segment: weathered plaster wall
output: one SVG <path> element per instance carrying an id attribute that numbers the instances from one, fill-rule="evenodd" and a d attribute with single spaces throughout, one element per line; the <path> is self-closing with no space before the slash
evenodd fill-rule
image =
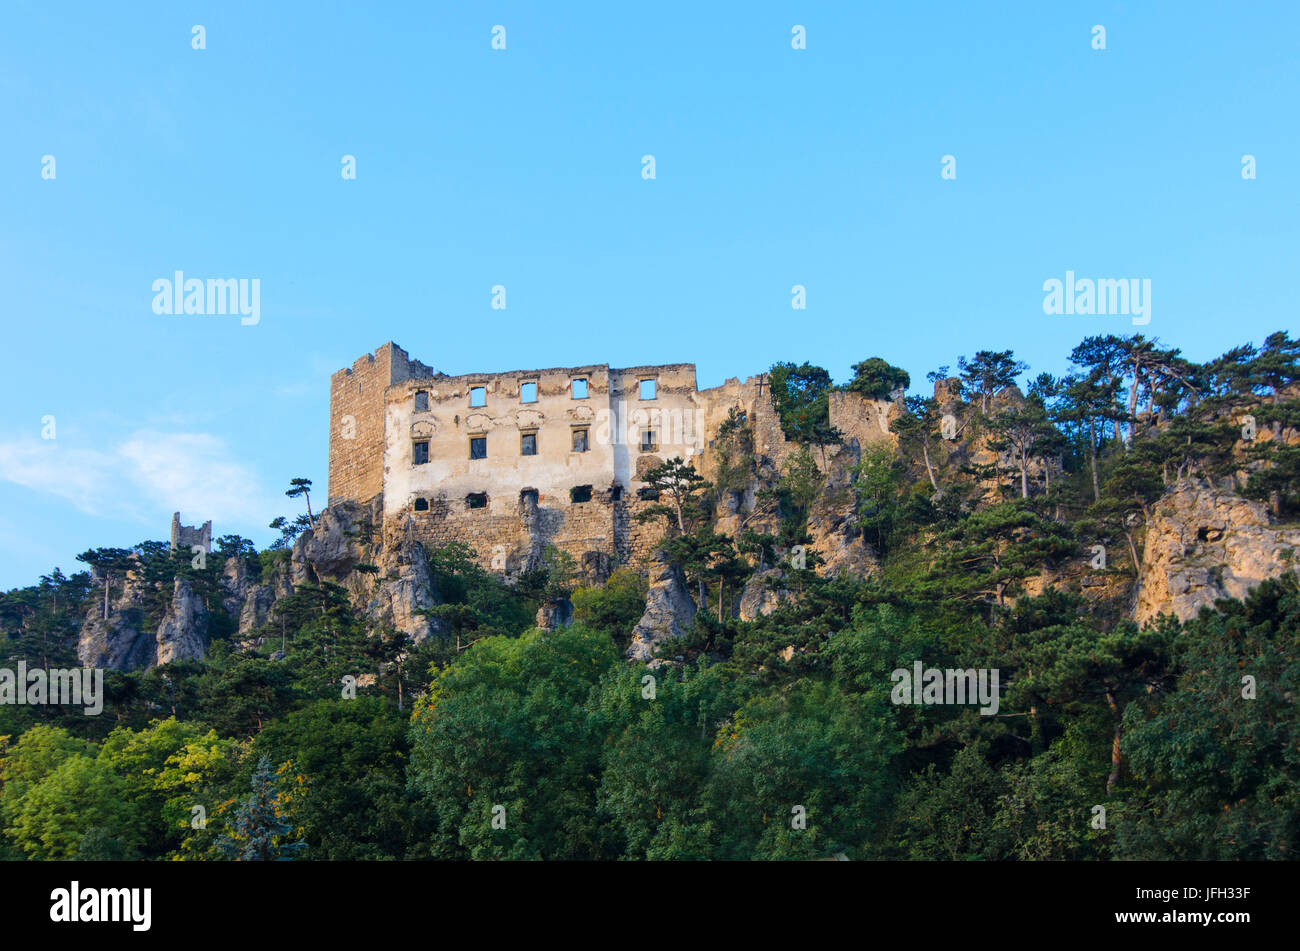
<path id="1" fill-rule="evenodd" d="M 412 376 L 389 385 L 385 392 L 381 481 L 386 530 L 411 524 L 419 536 L 437 545 L 456 540 L 473 544 L 485 566 L 513 572 L 536 563 L 547 543 L 568 551 L 594 575 L 648 551 L 660 536 L 657 527 L 635 522 L 634 511 L 652 503 L 637 499 L 643 473 L 673 455 L 692 458 L 703 445 L 692 364 L 613 369 L 603 365 L 456 376 Z M 471 438 L 486 439 L 486 457 L 471 459 Z M 591 486 L 591 501 L 572 502 L 571 489 Z M 522 436 L 535 435 L 536 455 L 521 454 Z M 586 430 L 587 451 L 574 451 L 574 430 Z M 655 380 L 654 399 L 641 399 L 642 380 Z M 471 389 L 484 388 L 483 406 L 471 406 Z M 586 397 L 575 398 L 574 380 L 587 380 Z M 428 462 L 416 463 L 416 447 L 427 442 Z M 536 384 L 536 400 L 523 402 L 524 385 Z M 470 495 L 486 495 L 486 507 L 470 508 Z M 653 451 L 642 452 L 642 432 L 652 433 Z"/>
<path id="2" fill-rule="evenodd" d="M 385 533 L 409 531 L 434 546 L 460 540 L 473 546 L 485 567 L 512 573 L 536 564 L 548 543 L 570 552 L 589 573 L 599 575 L 618 564 L 642 562 L 663 535 L 660 523 L 638 523 L 636 513 L 655 502 L 638 496 L 647 470 L 677 455 L 691 462 L 707 477 L 713 476 L 712 439 L 732 408 L 745 412 L 753 429 L 755 454 L 765 474 L 777 472 L 795 448 L 784 439 L 764 376 L 730 381 L 700 392 L 693 363 L 615 368 L 603 365 L 448 376 L 434 373 L 391 342 L 334 375 L 331 384 L 330 502 L 345 498 L 366 502 L 381 494 Z M 831 400 L 831 419 L 848 437 L 834 467 L 842 477 L 864 443 L 894 440 L 887 427 L 898 406 L 836 392 Z M 587 430 L 587 452 L 574 452 L 573 433 L 579 427 Z M 470 438 L 486 438 L 486 457 L 472 459 Z M 536 436 L 536 455 L 522 455 L 521 436 Z M 591 486 L 591 501 L 572 502 L 571 489 Z M 642 399 L 641 382 L 654 380 L 654 398 Z M 416 444 L 427 443 L 428 461 L 416 464 Z M 471 389 L 484 388 L 483 406 L 471 406 Z M 586 398 L 575 398 L 574 380 L 587 380 Z M 536 400 L 523 402 L 524 384 L 536 384 Z M 469 496 L 487 496 L 484 508 L 470 508 Z M 642 433 L 652 433 L 651 449 L 643 450 Z"/>

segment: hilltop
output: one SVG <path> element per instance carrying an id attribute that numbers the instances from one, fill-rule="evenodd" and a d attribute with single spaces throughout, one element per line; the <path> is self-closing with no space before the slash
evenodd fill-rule
<path id="1" fill-rule="evenodd" d="M 879 358 L 864 360 L 841 388 L 819 367 L 786 363 L 712 393 L 689 453 L 639 441 L 648 462 L 627 467 L 623 491 L 588 500 L 497 479 L 510 504 L 437 512 L 435 493 L 394 500 L 383 479 L 369 499 L 335 498 L 315 512 L 304 479 L 289 488 L 308 511 L 276 521 L 282 538 L 265 552 L 238 536 L 217 536 L 210 551 L 157 542 L 85 553 L 90 570 L 5 593 L 0 613 L 11 662 L 111 667 L 105 716 L 91 719 L 49 707 L 3 707 L 7 783 L 0 804 L 14 853 L 55 858 L 90 853 L 215 856 L 215 834 L 155 827 L 161 801 L 200 795 L 226 802 L 269 778 L 254 768 L 263 754 L 302 790 L 282 808 L 316 857 L 781 857 L 1280 857 L 1295 847 L 1297 801 L 1294 750 L 1300 515 L 1300 345 L 1281 332 L 1201 365 L 1146 337 L 1089 337 L 1072 352 L 1073 373 L 1030 378 L 1010 351 L 985 351 L 930 373 L 926 395 L 906 396 L 909 374 Z M 999 672 L 1002 699 L 996 717 L 964 705 L 899 705 L 890 672 L 923 666 Z M 56 846 L 31 836 L 19 796 L 48 785 L 47 797 L 90 778 L 126 786 L 129 808 L 75 816 Z M 429 370 L 385 392 L 437 428 L 438 402 L 416 403 Z M 173 785 L 143 787 L 126 749 L 139 749 Z M 374 781 L 330 772 L 324 752 L 373 765 Z M 1087 824 L 1099 802 L 1123 820 L 1112 835 Z M 506 837 L 486 823 L 495 804 L 515 819 Z M 183 779 L 167 771 L 193 756 L 211 764 Z M 806 809 L 807 826 L 790 826 L 791 805 Z M 1243 730 L 1261 739 L 1248 750 L 1236 747 Z"/>

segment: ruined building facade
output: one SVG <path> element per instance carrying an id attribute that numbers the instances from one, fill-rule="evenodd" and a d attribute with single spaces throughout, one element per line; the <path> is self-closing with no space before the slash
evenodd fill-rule
<path id="1" fill-rule="evenodd" d="M 211 553 L 212 531 L 211 519 L 198 527 L 182 525 L 180 521 L 180 512 L 175 512 L 171 523 L 170 538 L 170 548 L 173 552 L 178 549 L 187 550 L 201 550 L 206 553 Z"/>
<path id="2" fill-rule="evenodd" d="M 588 575 L 601 576 L 616 565 L 641 562 L 661 538 L 658 522 L 638 523 L 636 512 L 656 502 L 643 477 L 653 467 L 677 455 L 709 474 L 708 447 L 732 408 L 744 414 L 754 428 L 756 452 L 778 463 L 788 449 L 761 377 L 699 391 L 693 363 L 619 368 L 600 365 L 450 376 L 435 372 L 390 341 L 331 377 L 328 497 L 330 504 L 346 500 L 374 503 L 382 513 L 384 534 L 400 530 L 434 546 L 458 540 L 474 547 L 484 567 L 512 573 L 537 564 L 547 544 L 569 552 Z M 887 416 L 857 402 L 833 405 L 833 422 L 852 437 L 889 438 Z"/>

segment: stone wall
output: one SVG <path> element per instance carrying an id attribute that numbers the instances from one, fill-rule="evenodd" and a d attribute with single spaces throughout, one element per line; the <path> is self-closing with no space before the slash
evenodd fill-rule
<path id="1" fill-rule="evenodd" d="M 410 376 L 385 388 L 382 504 L 386 530 L 410 525 L 418 537 L 435 546 L 456 540 L 472 545 L 484 566 L 513 574 L 538 564 L 547 544 L 566 550 L 595 577 L 646 554 L 661 537 L 656 526 L 637 523 L 633 515 L 652 501 L 638 498 L 645 472 L 671 456 L 695 457 L 703 445 L 701 419 L 696 400 L 694 365 L 678 364 L 614 369 L 600 365 L 487 374 Z M 642 398 L 641 383 L 654 380 L 654 392 Z M 585 436 L 585 452 L 575 442 L 575 433 Z M 591 493 L 589 501 L 574 497 L 574 490 Z M 648 434 L 651 449 L 643 452 L 642 434 Z M 523 452 L 525 437 L 535 452 Z"/>
<path id="2" fill-rule="evenodd" d="M 733 407 L 745 415 L 754 435 L 754 451 L 759 470 L 778 474 L 799 446 L 786 439 L 765 375 L 747 378 L 743 383 L 734 377 L 717 387 L 699 391 L 697 401 L 701 408 L 706 449 L 713 447 L 715 435 Z M 830 423 L 844 435 L 844 444 L 812 448 L 815 459 L 833 485 L 848 484 L 848 468 L 860 459 L 862 448 L 873 443 L 897 447 L 897 436 L 890 431 L 891 424 L 905 409 L 901 399 L 889 401 L 867 399 L 857 393 L 836 391 L 830 394 L 829 409 Z M 696 467 L 708 478 L 716 477 L 716 460 L 707 451 Z"/>
<path id="3" fill-rule="evenodd" d="M 212 532 L 212 524 L 210 520 L 198 527 L 182 525 L 180 521 L 180 512 L 175 512 L 171 523 L 170 538 L 170 547 L 173 551 L 178 550 L 193 551 L 196 547 L 205 552 L 211 552 Z"/>
<path id="4" fill-rule="evenodd" d="M 329 499 L 381 500 L 385 533 L 409 531 L 431 546 L 460 540 L 474 547 L 483 566 L 512 574 L 538 564 L 547 544 L 569 552 L 592 575 L 621 564 L 643 565 L 663 535 L 662 520 L 642 524 L 634 515 L 655 501 L 641 496 L 647 470 L 675 456 L 690 462 L 708 479 L 717 469 L 709 451 L 716 433 L 733 408 L 745 414 L 753 433 L 758 480 L 772 480 L 796 448 L 784 438 L 765 376 L 728 380 L 718 387 L 698 391 L 693 363 L 617 368 L 601 365 L 459 375 L 435 374 L 390 342 L 332 377 Z M 868 400 L 854 393 L 834 393 L 831 400 L 831 422 L 845 434 L 845 444 L 817 452 L 833 484 L 847 484 L 847 471 L 868 442 L 897 442 L 887 428 L 902 404 Z M 575 431 L 586 431 L 587 451 L 575 451 Z M 590 486 L 591 501 L 575 501 L 570 492 Z M 752 506 L 756 482 L 735 505 Z M 653 397 L 643 399 L 642 381 L 654 380 Z M 523 454 L 525 436 L 536 452 Z M 649 433 L 650 450 L 643 449 L 642 434 Z"/>
<path id="5" fill-rule="evenodd" d="M 404 350 L 391 341 L 353 362 L 353 366 L 338 371 L 331 376 L 328 487 L 328 503 L 345 500 L 370 501 L 383 492 L 384 417 L 385 393 L 388 387 L 413 375 L 429 376 L 433 371 L 417 361 L 411 361 Z"/>
<path id="6" fill-rule="evenodd" d="M 570 554 L 587 581 L 603 581 L 613 567 L 626 564 L 644 565 L 664 535 L 663 519 L 640 523 L 634 516 L 654 502 L 623 497 L 615 501 L 609 491 L 595 493 L 590 502 L 544 499 L 534 503 L 529 499 L 517 503 L 512 511 L 508 505 L 468 509 L 461 500 L 432 496 L 427 510 L 408 510 L 385 517 L 385 535 L 411 535 L 432 548 L 459 541 L 472 547 L 482 567 L 514 578 L 521 572 L 539 566 L 546 547 L 551 545 Z"/>

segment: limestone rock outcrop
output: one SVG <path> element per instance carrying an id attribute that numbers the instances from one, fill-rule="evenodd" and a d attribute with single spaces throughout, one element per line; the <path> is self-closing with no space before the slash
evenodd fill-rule
<path id="1" fill-rule="evenodd" d="M 645 611 L 641 619 L 633 628 L 631 644 L 624 655 L 632 661 L 651 661 L 655 649 L 661 642 L 685 636 L 694 622 L 697 609 L 679 572 L 661 554 L 656 559 L 651 572 Z"/>
<path id="2" fill-rule="evenodd" d="M 268 582 L 263 583 L 259 575 L 255 575 L 244 558 L 233 557 L 226 560 L 219 582 L 224 610 L 236 623 L 237 638 L 248 639 L 253 633 L 270 619 L 272 610 L 277 600 L 292 593 L 293 587 L 289 581 L 288 572 L 283 570 L 274 573 Z"/>
<path id="3" fill-rule="evenodd" d="M 320 512 L 316 519 L 314 527 L 303 532 L 294 543 L 292 559 L 292 580 L 295 585 L 315 581 L 341 582 L 362 561 L 361 552 L 371 515 L 369 507 L 353 502 L 340 502 Z"/>
<path id="4" fill-rule="evenodd" d="M 235 642 L 256 647 L 268 636 L 279 637 L 275 611 L 280 601 L 293 594 L 296 584 L 334 583 L 345 588 L 354 607 L 376 626 L 388 625 L 409 635 L 416 642 L 446 629 L 443 623 L 419 613 L 439 603 L 426 550 L 411 532 L 397 529 L 379 542 L 373 535 L 377 506 L 341 502 L 319 513 L 314 528 L 304 532 L 287 553 L 264 570 L 257 560 L 238 555 L 227 557 L 217 581 L 220 603 L 206 604 L 186 579 L 172 578 L 170 596 L 156 626 L 145 621 L 147 611 L 158 612 L 163 591 L 148 587 L 134 570 L 113 585 L 108 617 L 103 616 L 102 601 L 97 601 L 82 624 L 78 642 L 78 655 L 86 665 L 125 670 L 140 669 L 175 661 L 200 659 L 205 655 L 213 611 L 231 618 Z"/>
<path id="5" fill-rule="evenodd" d="M 544 601 L 539 608 L 536 615 L 536 627 L 543 631 L 552 631 L 572 624 L 574 611 L 572 602 L 567 598 L 558 598 Z"/>
<path id="6" fill-rule="evenodd" d="M 867 543 L 858 524 L 858 516 L 854 509 L 854 495 L 850 489 L 824 494 L 814 505 L 808 520 L 808 531 L 812 541 L 812 547 L 823 561 L 816 567 L 817 573 L 827 577 L 846 576 L 863 580 L 879 568 L 876 556 Z"/>
<path id="7" fill-rule="evenodd" d="M 124 670 L 137 670 L 175 661 L 200 659 L 205 653 L 209 610 L 185 579 L 173 579 L 171 600 L 156 628 L 146 623 L 147 590 L 136 572 L 129 572 L 117 599 L 111 599 L 108 617 L 103 616 L 102 602 L 96 602 L 81 627 L 77 647 L 78 658 L 84 666 Z"/>
<path id="8" fill-rule="evenodd" d="M 156 647 L 153 662 L 149 665 L 201 659 L 205 655 L 209 612 L 202 599 L 196 595 L 188 581 L 176 577 L 173 582 L 173 598 L 159 625 L 155 639 Z"/>
<path id="9" fill-rule="evenodd" d="M 745 584 L 738 602 L 738 618 L 743 621 L 751 621 L 761 616 L 768 616 L 784 601 L 791 597 L 791 593 L 778 585 L 785 576 L 785 572 L 779 568 L 772 567 L 756 571 Z"/>
<path id="10" fill-rule="evenodd" d="M 1143 551 L 1140 586 L 1134 614 L 1137 623 L 1144 623 L 1164 612 L 1185 620 L 1195 617 L 1201 607 L 1212 607 L 1216 598 L 1240 598 L 1265 579 L 1300 570 L 1295 551 L 1300 544 L 1300 530 L 1273 526 L 1265 506 L 1198 479 L 1184 479 L 1153 506 Z"/>
<path id="11" fill-rule="evenodd" d="M 78 637 L 77 654 L 82 664 L 89 667 L 131 670 L 149 666 L 157 643 L 144 630 L 145 590 L 137 574 L 130 572 L 124 582 L 116 582 L 120 590 L 116 598 L 110 596 L 108 615 L 104 617 L 102 600 L 96 599 L 83 623 Z M 92 582 L 97 589 L 103 581 L 96 572 Z"/>
<path id="12" fill-rule="evenodd" d="M 377 569 L 374 585 L 364 609 L 369 618 L 408 634 L 416 644 L 433 634 L 445 631 L 444 623 L 416 612 L 433 608 L 438 602 L 427 554 L 423 545 L 409 533 L 389 538 L 374 554 L 374 563 Z M 365 585 L 357 578 L 354 584 Z"/>

